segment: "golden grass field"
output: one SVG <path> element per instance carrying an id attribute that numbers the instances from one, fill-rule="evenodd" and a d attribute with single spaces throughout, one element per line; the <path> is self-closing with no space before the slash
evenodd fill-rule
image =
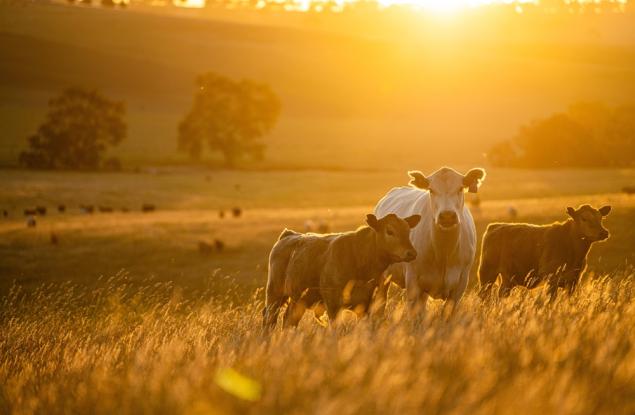
<path id="1" fill-rule="evenodd" d="M 426 320 L 415 324 L 403 318 L 403 303 L 398 296 L 392 300 L 386 322 L 344 320 L 336 330 L 327 329 L 306 318 L 297 330 L 276 333 L 264 339 L 260 331 L 262 291 L 240 306 L 205 291 L 186 298 L 171 283 L 152 283 L 131 290 L 124 277 L 108 278 L 100 289 L 87 289 L 68 284 L 51 284 L 29 293 L 14 290 L 2 300 L 0 355 L 0 411 L 17 414 L 50 413 L 282 414 L 462 413 L 479 414 L 632 414 L 635 409 L 635 335 L 632 328 L 635 317 L 633 274 L 611 273 L 603 278 L 585 281 L 575 295 L 547 306 L 544 294 L 516 290 L 507 301 L 483 304 L 472 291 L 467 294 L 457 314 L 447 322 L 440 317 L 436 303 Z"/>
<path id="2" fill-rule="evenodd" d="M 208 414 L 259 413 L 281 414 L 450 413 L 629 414 L 635 412 L 635 293 L 634 288 L 635 198 L 618 193 L 620 187 L 634 181 L 632 170 L 510 171 L 491 169 L 481 189 L 482 208 L 475 218 L 480 236 L 487 223 L 506 219 L 509 205 L 518 208 L 518 220 L 542 223 L 564 219 L 566 205 L 611 203 L 613 210 L 605 222 L 612 235 L 607 242 L 592 247 L 587 274 L 575 295 L 547 305 L 543 291 L 515 290 L 507 301 L 482 303 L 474 293 L 474 278 L 454 318 L 441 318 L 441 303 L 432 302 L 425 320 L 414 322 L 404 317 L 402 292 L 392 288 L 386 321 L 356 321 L 347 313 L 336 330 L 322 327 L 307 313 L 297 330 L 277 331 L 268 339 L 261 336 L 260 325 L 268 250 L 284 226 L 301 229 L 306 218 L 327 218 L 334 231 L 356 228 L 388 188 L 406 183 L 405 171 L 367 172 L 224 172 L 187 170 L 108 174 L 1 171 L 0 201 L 12 214 L 0 223 L 0 413 L 124 413 Z M 38 204 L 53 206 L 65 202 L 70 211 L 38 218 L 38 227 L 27 229 L 20 210 Z M 77 205 L 84 203 L 131 208 L 131 213 L 80 215 Z M 228 244 L 225 252 L 203 257 L 197 250 L 197 241 L 221 238 Z M 241 218 L 219 218 L 216 211 L 238 205 L 246 210 Z M 138 207 L 145 202 L 157 204 L 158 212 L 142 214 Z M 50 244 L 51 231 L 59 236 L 59 245 Z"/>

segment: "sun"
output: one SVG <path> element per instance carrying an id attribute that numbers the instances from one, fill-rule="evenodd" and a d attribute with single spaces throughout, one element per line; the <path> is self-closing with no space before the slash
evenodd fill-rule
<path id="1" fill-rule="evenodd" d="M 413 0 L 413 5 L 421 8 L 432 13 L 439 14 L 452 14 L 467 8 L 471 6 L 471 2 L 464 0 Z"/>
<path id="2" fill-rule="evenodd" d="M 175 0 L 174 3 L 176 6 L 186 8 L 204 8 L 206 4 L 206 0 L 184 0 L 186 1 L 179 0 Z"/>

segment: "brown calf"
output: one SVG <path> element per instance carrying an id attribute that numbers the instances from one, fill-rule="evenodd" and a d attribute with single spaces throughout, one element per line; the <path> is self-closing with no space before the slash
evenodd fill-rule
<path id="1" fill-rule="evenodd" d="M 402 220 L 394 214 L 390 214 L 380 220 L 370 213 L 367 217 L 367 225 L 351 232 L 321 235 L 311 233 L 303 234 L 288 230 L 283 231 L 271 252 L 269 260 L 269 272 L 266 290 L 266 303 L 263 313 L 263 327 L 266 331 L 275 327 L 280 309 L 285 303 L 289 302 L 283 321 L 283 327 L 296 326 L 307 308 L 324 302 L 331 322 L 335 319 L 339 310 L 343 308 L 355 309 L 358 313 L 363 314 L 368 310 L 379 278 L 388 266 L 393 263 L 413 260 L 416 256 L 416 252 L 409 239 L 410 229 L 417 225 L 420 219 L 420 215 L 414 215 Z"/>
<path id="2" fill-rule="evenodd" d="M 576 210 L 570 207 L 566 208 L 570 218 L 566 222 L 543 225 L 497 223 L 489 225 L 483 237 L 482 250 L 479 269 L 479 279 L 482 298 L 487 297 L 500 274 L 501 282 L 498 295 L 505 298 L 514 286 L 522 286 L 532 289 L 547 281 L 551 298 L 556 296 L 557 288 L 565 288 L 569 293 L 573 292 L 586 266 L 586 258 L 592 243 L 609 238 L 609 231 L 602 226 L 602 219 L 609 214 L 611 207 L 606 205 L 598 210 L 588 205 L 583 205 Z"/>

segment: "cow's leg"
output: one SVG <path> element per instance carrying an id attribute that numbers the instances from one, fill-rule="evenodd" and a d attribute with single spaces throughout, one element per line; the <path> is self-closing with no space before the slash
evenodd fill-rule
<path id="1" fill-rule="evenodd" d="M 293 327 L 297 327 L 306 310 L 306 304 L 301 300 L 295 300 L 291 299 L 289 303 L 286 311 L 283 317 L 283 328 Z"/>
<path id="2" fill-rule="evenodd" d="M 549 302 L 554 302 L 557 296 L 558 285 L 557 282 L 550 279 L 547 284 L 547 290 L 549 297 Z"/>
<path id="3" fill-rule="evenodd" d="M 427 295 L 425 295 L 421 289 L 418 281 L 418 277 L 412 267 L 408 266 L 406 268 L 406 298 L 408 313 L 412 315 L 416 315 L 425 311 L 425 307 L 427 300 Z"/>
<path id="4" fill-rule="evenodd" d="M 323 301 L 326 307 L 327 314 L 329 319 L 329 323 L 332 327 L 336 321 L 337 316 L 342 306 L 342 293 L 340 289 L 333 287 L 331 290 L 322 292 Z"/>
<path id="5" fill-rule="evenodd" d="M 266 289 L 265 305 L 263 311 L 263 330 L 268 331 L 274 328 L 277 322 L 280 308 L 288 298 L 284 292 L 284 285 L 286 277 L 288 262 L 283 258 L 279 258 L 279 255 L 272 255 L 269 261 L 268 274 Z"/>
<path id="6" fill-rule="evenodd" d="M 567 292 L 570 296 L 573 295 L 574 292 L 578 284 L 579 280 L 578 278 L 568 280 L 565 288 L 566 288 Z"/>
<path id="7" fill-rule="evenodd" d="M 501 276 L 501 282 L 498 293 L 500 299 L 501 298 L 507 298 L 510 294 L 512 287 L 513 289 L 512 276 L 506 273 L 502 273 Z"/>
<path id="8" fill-rule="evenodd" d="M 496 265 L 484 260 L 480 265 L 478 272 L 479 282 L 479 296 L 483 299 L 489 298 L 491 295 L 491 291 L 498 277 L 498 268 Z"/>
<path id="9" fill-rule="evenodd" d="M 263 328 L 265 332 L 269 332 L 275 328 L 278 318 L 281 306 L 287 301 L 287 297 L 282 297 L 274 300 L 269 298 L 263 310 Z"/>
<path id="10" fill-rule="evenodd" d="M 318 301 L 313 307 L 314 318 L 319 324 L 324 325 L 324 324 L 321 318 L 326 311 L 326 307 L 323 301 Z"/>
<path id="11" fill-rule="evenodd" d="M 444 313 L 448 319 L 455 314 L 458 305 L 467 287 L 468 282 L 469 278 L 469 272 L 471 265 L 462 271 L 457 287 L 450 293 L 449 297 L 444 304 Z M 446 309 L 448 310 L 446 313 Z"/>
<path id="12" fill-rule="evenodd" d="M 387 272 L 382 275 L 379 281 L 374 293 L 371 304 L 370 309 L 372 317 L 380 319 L 384 316 L 387 299 L 387 293 L 389 288 L 390 282 L 390 276 Z"/>

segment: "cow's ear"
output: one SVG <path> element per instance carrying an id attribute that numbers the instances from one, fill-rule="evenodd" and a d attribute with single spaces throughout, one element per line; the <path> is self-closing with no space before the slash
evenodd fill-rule
<path id="1" fill-rule="evenodd" d="M 411 229 L 415 227 L 420 222 L 421 216 L 415 214 L 404 219 L 407 223 Z"/>
<path id="2" fill-rule="evenodd" d="M 606 205 L 599 209 L 599 211 L 602 216 L 606 216 L 610 213 L 611 209 L 611 207 L 610 205 Z"/>
<path id="3" fill-rule="evenodd" d="M 469 171 L 466 175 L 464 175 L 463 181 L 463 185 L 468 188 L 469 193 L 477 193 L 478 189 L 480 186 L 486 175 L 485 169 L 480 168 L 474 168 Z"/>
<path id="4" fill-rule="evenodd" d="M 374 214 L 367 214 L 366 219 L 366 223 L 373 229 L 377 231 L 379 230 L 379 222 L 377 218 Z"/>
<path id="5" fill-rule="evenodd" d="M 572 207 L 567 207 L 567 211 L 568 215 L 574 219 L 576 218 L 576 212 L 574 208 Z"/>
<path id="6" fill-rule="evenodd" d="M 411 180 L 409 184 L 415 187 L 422 189 L 428 189 L 430 184 L 429 181 L 422 172 L 418 171 L 409 171 L 408 173 L 412 180 Z"/>

